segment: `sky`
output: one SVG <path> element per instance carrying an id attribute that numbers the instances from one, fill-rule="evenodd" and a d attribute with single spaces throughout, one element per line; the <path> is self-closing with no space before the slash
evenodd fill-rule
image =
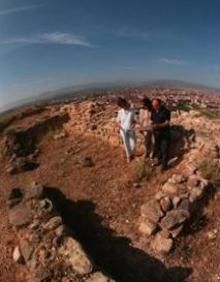
<path id="1" fill-rule="evenodd" d="M 45 91 L 50 91 L 64 87 L 97 82 L 133 82 L 163 79 L 180 80 L 220 88 L 220 19 L 219 15 L 220 5 L 220 0 L 97 0 L 0 0 L 0 107 L 25 98 L 34 97 Z"/>

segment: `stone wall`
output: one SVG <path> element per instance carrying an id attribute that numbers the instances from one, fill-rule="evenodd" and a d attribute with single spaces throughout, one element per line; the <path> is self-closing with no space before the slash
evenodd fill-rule
<path id="1" fill-rule="evenodd" d="M 19 246 L 16 246 L 13 253 L 13 259 L 18 263 L 24 263 L 28 268 L 30 275 L 30 281 L 35 282 L 51 281 L 56 282 L 68 282 L 72 281 L 83 282 L 114 282 L 100 271 L 94 270 L 93 262 L 84 250 L 81 244 L 76 240 L 71 232 L 64 225 L 62 217 L 58 214 L 52 201 L 44 196 L 44 187 L 34 182 L 25 193 L 22 189 L 12 189 L 8 199 L 9 213 L 9 224 L 15 228 L 19 241 Z"/>
<path id="2" fill-rule="evenodd" d="M 119 138 L 115 131 L 116 125 L 116 120 L 118 108 L 116 105 L 111 104 L 107 102 L 96 102 L 86 101 L 81 103 L 74 103 L 67 105 L 65 105 L 62 109 L 68 112 L 70 117 L 70 121 L 65 125 L 65 129 L 71 134 L 72 133 L 79 132 L 84 134 L 97 137 L 113 145 L 117 146 L 121 143 Z"/>
<path id="3" fill-rule="evenodd" d="M 206 191 L 210 186 L 208 181 L 200 176 L 195 174 L 187 177 L 179 174 L 174 174 L 160 189 L 160 191 L 156 194 L 154 199 L 149 200 L 148 202 L 141 206 L 141 214 L 139 224 L 139 230 L 142 234 L 150 239 L 152 249 L 156 252 L 164 255 L 168 253 L 172 248 L 174 240 L 181 232 L 199 206 L 199 201 L 204 195 Z"/>
<path id="4" fill-rule="evenodd" d="M 9 128 L 5 133 L 3 144 L 4 149 L 4 153 L 7 157 L 9 159 L 9 163 L 7 171 L 10 174 L 14 174 L 28 170 L 35 169 L 38 165 L 36 158 L 39 151 L 37 147 L 38 143 L 45 134 L 51 131 L 62 128 L 64 123 L 66 123 L 69 119 L 68 113 L 62 112 L 60 113 L 56 113 L 51 116 L 47 118 L 43 118 L 38 120 L 32 124 L 26 127 L 18 128 Z"/>
<path id="5" fill-rule="evenodd" d="M 40 114 L 45 111 L 47 110 L 47 108 L 43 106 L 31 106 L 29 107 L 24 109 L 19 111 L 20 110 L 15 111 L 15 113 L 13 113 L 13 109 L 11 115 L 10 113 L 6 114 L 6 116 L 5 118 L 3 117 L 0 122 L 0 132 L 1 132 L 15 122 L 34 115 Z"/>

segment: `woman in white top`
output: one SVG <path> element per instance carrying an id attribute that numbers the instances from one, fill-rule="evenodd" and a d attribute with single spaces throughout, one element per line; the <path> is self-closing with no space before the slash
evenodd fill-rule
<path id="1" fill-rule="evenodd" d="M 120 108 L 117 118 L 118 129 L 120 133 L 120 135 L 123 141 L 126 154 L 128 162 L 129 162 L 135 157 L 136 141 L 134 128 L 135 120 L 135 113 L 134 109 L 132 109 L 130 105 L 126 99 L 119 97 L 118 100 L 117 104 Z"/>
<path id="2" fill-rule="evenodd" d="M 149 99 L 145 97 L 141 102 L 142 103 L 142 107 L 139 112 L 139 128 L 140 132 L 144 135 L 145 157 L 146 158 L 148 158 L 150 155 L 152 148 L 152 130 L 151 113 L 151 109 L 152 107 L 150 99 Z"/>

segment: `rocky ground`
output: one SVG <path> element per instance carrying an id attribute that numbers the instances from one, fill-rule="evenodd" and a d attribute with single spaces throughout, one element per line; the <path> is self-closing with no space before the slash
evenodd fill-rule
<path id="1" fill-rule="evenodd" d="M 220 125 L 218 119 L 211 118 L 197 110 L 186 112 L 177 111 L 172 113 L 172 143 L 170 169 L 162 175 L 158 169 L 152 170 L 143 161 L 142 154 L 141 135 L 138 140 L 139 148 L 137 157 L 130 165 L 125 162 L 120 142 L 114 131 L 114 123 L 117 107 L 106 100 L 99 100 L 44 107 L 41 111 L 29 112 L 7 122 L 1 133 L 0 208 L 1 213 L 0 232 L 1 255 L 0 260 L 0 281 L 33 281 L 33 273 L 27 263 L 14 263 L 13 254 L 18 256 L 21 248 L 22 230 L 9 222 L 10 208 L 7 201 L 12 188 L 19 188 L 25 193 L 29 192 L 33 181 L 42 184 L 56 206 L 56 211 L 72 238 L 80 244 L 91 262 L 93 270 L 89 270 L 86 276 L 75 276 L 76 281 L 87 281 L 92 273 L 102 273 L 116 281 L 128 282 L 165 281 L 186 282 L 220 281 L 219 263 L 220 259 L 219 245 L 220 241 L 219 208 L 220 198 L 218 190 L 219 168 Z M 143 215 L 149 220 L 151 202 L 156 200 L 153 210 L 153 219 L 155 219 L 155 207 L 158 207 L 156 222 L 151 231 L 143 229 Z M 172 232 L 181 226 L 181 232 L 174 239 Z M 111 281 L 99 276 L 95 276 L 95 281 Z M 165 190 L 166 194 L 161 197 L 157 195 Z M 171 185 L 172 181 L 176 176 L 176 182 Z M 178 194 L 182 188 L 185 193 Z M 178 193 L 173 193 L 174 189 L 178 189 Z M 202 180 L 201 184 L 195 178 Z"/>

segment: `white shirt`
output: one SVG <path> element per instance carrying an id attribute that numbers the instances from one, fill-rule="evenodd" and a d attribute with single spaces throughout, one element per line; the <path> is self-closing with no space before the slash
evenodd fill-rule
<path id="1" fill-rule="evenodd" d="M 135 113 L 133 109 L 127 109 L 129 110 L 121 109 L 120 109 L 118 113 L 117 120 L 117 121 L 120 125 L 123 130 L 128 131 L 132 129 L 132 125 L 135 120 Z"/>
<path id="2" fill-rule="evenodd" d="M 139 121 L 140 127 L 142 127 L 143 128 L 151 125 L 151 115 L 149 111 L 144 109 L 140 109 L 139 114 Z"/>

